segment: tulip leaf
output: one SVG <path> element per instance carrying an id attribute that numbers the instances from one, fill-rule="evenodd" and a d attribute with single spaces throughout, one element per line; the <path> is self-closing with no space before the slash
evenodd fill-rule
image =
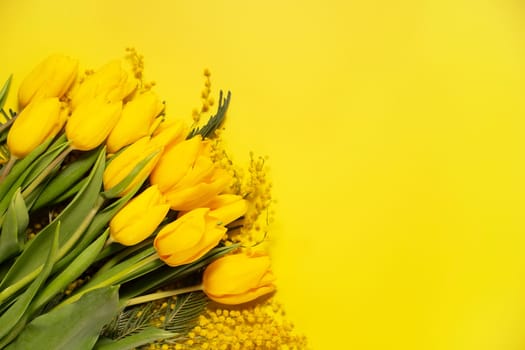
<path id="1" fill-rule="evenodd" d="M 67 265 L 95 239 L 106 226 L 113 216 L 126 204 L 139 188 L 140 183 L 136 188 L 128 193 L 99 212 L 98 212 L 82 237 L 73 249 L 56 265 L 58 270 Z"/>
<path id="2" fill-rule="evenodd" d="M 108 231 L 107 231 L 85 249 L 59 274 L 53 278 L 38 295 L 32 306 L 32 312 L 37 311 L 48 302 L 57 294 L 65 289 L 71 283 L 81 276 L 95 260 L 97 256 L 102 249 L 108 235 Z"/>
<path id="3" fill-rule="evenodd" d="M 34 150 L 21 160 L 17 161 L 5 179 L 0 184 L 0 214 L 4 213 L 8 206 L 14 193 L 22 184 L 31 171 L 37 158 L 45 151 L 51 142 L 51 140 L 48 140 L 35 148 Z"/>
<path id="4" fill-rule="evenodd" d="M 102 150 L 89 176 L 89 180 L 84 187 L 61 213 L 48 225 L 41 230 L 25 247 L 22 253 L 16 260 L 6 275 L 0 283 L 0 303 L 35 278 L 42 268 L 44 260 L 50 248 L 53 233 L 56 229 L 58 222 L 61 222 L 59 233 L 59 259 L 66 254 L 66 247 L 71 246 L 74 241 L 78 240 L 92 217 L 93 209 L 100 200 L 99 193 L 101 187 L 104 164 L 105 152 Z"/>
<path id="5" fill-rule="evenodd" d="M 41 273 L 39 275 L 27 289 L 0 317 L 0 323 L 2 326 L 0 329 L 0 339 L 5 338 L 14 327 L 16 327 L 19 322 L 23 317 L 27 310 L 31 302 L 41 286 L 47 278 L 51 272 L 53 263 L 55 260 L 58 249 L 58 234 L 60 225 L 58 225 L 53 237 L 53 241 L 49 251 Z"/>
<path id="6" fill-rule="evenodd" d="M 0 263 L 12 257 L 21 251 L 25 240 L 23 239 L 29 222 L 29 217 L 26 206 L 19 189 L 15 193 L 12 199 L 4 219 L 1 230 L 0 243 Z"/>
<path id="7" fill-rule="evenodd" d="M 23 188 L 27 187 L 30 183 L 34 181 L 36 177 L 38 177 L 61 153 L 68 148 L 68 142 L 64 141 L 59 144 L 54 144 L 50 146 L 50 149 L 45 152 L 36 162 L 29 175 L 25 180 L 23 184 Z M 55 167 L 61 165 L 57 163 Z"/>
<path id="8" fill-rule="evenodd" d="M 0 110 L 3 109 L 4 106 L 7 99 L 8 94 L 10 86 L 12 80 L 12 76 L 11 74 L 4 84 L 1 90 L 0 91 Z"/>
<path id="9" fill-rule="evenodd" d="M 222 124 L 226 116 L 227 109 L 228 109 L 231 97 L 231 93 L 232 92 L 228 91 L 226 98 L 223 99 L 223 94 L 222 89 L 220 92 L 218 108 L 216 114 L 209 119 L 206 125 L 200 128 L 196 128 L 191 131 L 187 137 L 189 139 L 199 134 L 204 138 L 213 136 L 213 132 Z"/>
<path id="10" fill-rule="evenodd" d="M 200 270 L 218 258 L 238 248 L 240 244 L 232 244 L 231 246 L 219 247 L 213 249 L 196 262 L 176 267 L 163 266 L 141 278 L 137 278 L 130 283 L 123 283 L 121 289 L 121 299 L 127 300 L 145 293 L 149 291 L 154 290 L 176 281 Z"/>
<path id="11" fill-rule="evenodd" d="M 92 349 L 95 344 L 104 325 L 117 315 L 119 311 L 118 287 L 108 287 L 97 289 L 83 295 L 77 302 L 67 305 L 56 307 L 49 312 L 36 318 L 25 327 L 23 331 L 15 341 L 5 349 L 12 350 L 41 349 L 66 350 L 85 350 Z"/>
<path id="12" fill-rule="evenodd" d="M 100 339 L 95 346 L 94 350 L 130 350 L 135 349 L 140 346 L 148 344 L 175 336 L 175 333 L 170 332 L 165 330 L 154 327 L 149 327 L 137 333 L 133 334 L 117 340 L 114 340 L 107 338 Z"/>
<path id="13" fill-rule="evenodd" d="M 102 285 L 109 282 L 112 284 L 120 284 L 125 280 L 129 280 L 132 276 L 142 275 L 142 266 L 150 266 L 150 263 L 143 263 L 150 259 L 154 264 L 152 265 L 159 267 L 163 265 L 163 262 L 158 259 L 153 260 L 152 257 L 156 257 L 156 253 L 154 247 L 151 247 L 140 252 L 113 267 L 93 276 L 88 283 L 81 287 L 77 292 L 82 292 L 98 285 Z"/>
<path id="14" fill-rule="evenodd" d="M 51 180 L 46 186 L 36 201 L 32 208 L 34 210 L 41 208 L 51 203 L 60 196 L 68 191 L 72 187 L 82 178 L 85 176 L 88 171 L 93 165 L 97 159 L 99 150 L 87 152 L 74 161 L 68 164 L 62 169 Z"/>

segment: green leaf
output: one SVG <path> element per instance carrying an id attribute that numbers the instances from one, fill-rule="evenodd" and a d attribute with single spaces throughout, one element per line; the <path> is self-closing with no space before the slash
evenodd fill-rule
<path id="1" fill-rule="evenodd" d="M 209 119 L 206 125 L 201 128 L 196 128 L 191 131 L 187 137 L 189 139 L 199 134 L 203 137 L 212 137 L 215 130 L 220 127 L 226 117 L 226 113 L 230 102 L 231 96 L 231 92 L 228 90 L 227 97 L 223 99 L 223 93 L 224 92 L 220 91 L 219 102 L 218 108 L 216 114 Z"/>
<path id="2" fill-rule="evenodd" d="M 35 164 L 36 160 L 48 147 L 52 140 L 49 139 L 37 147 L 29 154 L 21 160 L 17 161 L 5 179 L 0 184 L 0 214 L 3 214 L 7 208 L 15 191 L 20 187 L 30 173 Z"/>
<path id="3" fill-rule="evenodd" d="M 24 189 L 40 175 L 44 169 L 45 169 L 65 150 L 69 147 L 68 141 L 64 139 L 64 140 L 58 144 L 54 143 L 50 147 L 42 156 L 37 159 L 28 176 L 24 181 L 22 186 Z M 56 165 L 57 167 L 60 163 Z"/>
<path id="4" fill-rule="evenodd" d="M 126 337 L 118 340 L 113 340 L 108 338 L 104 338 L 98 341 L 94 349 L 97 350 L 131 350 L 136 348 L 142 345 L 145 345 L 156 341 L 173 337 L 175 334 L 171 332 L 157 328 L 153 327 L 148 327 L 140 332 Z"/>
<path id="5" fill-rule="evenodd" d="M 121 300 L 127 300 L 145 293 L 152 290 L 157 289 L 169 283 L 174 282 L 195 272 L 198 271 L 208 265 L 216 259 L 238 248 L 240 244 L 235 244 L 225 247 L 218 247 L 213 249 L 200 259 L 193 263 L 176 267 L 163 266 L 141 278 L 137 278 L 130 283 L 123 283 L 121 289 Z"/>
<path id="6" fill-rule="evenodd" d="M 35 210 L 44 207 L 66 192 L 77 183 L 80 179 L 84 177 L 88 171 L 94 164 L 98 156 L 99 150 L 93 150 L 95 151 L 86 152 L 80 157 L 67 165 L 62 169 L 58 173 L 45 187 L 45 188 L 36 201 L 32 209 Z"/>
<path id="7" fill-rule="evenodd" d="M 59 275 L 53 278 L 38 295 L 32 306 L 32 312 L 36 311 L 46 304 L 48 302 L 57 294 L 62 291 L 72 282 L 78 278 L 88 269 L 104 246 L 106 240 L 109 232 L 107 231 L 102 235 L 76 257 L 76 259 L 69 264 Z"/>
<path id="8" fill-rule="evenodd" d="M 21 251 L 25 241 L 23 238 L 29 222 L 29 217 L 26 206 L 19 189 L 15 193 L 6 214 L 2 227 L 0 239 L 0 263 L 14 256 Z"/>
<path id="9" fill-rule="evenodd" d="M 119 313 L 118 287 L 108 287 L 94 290 L 86 294 L 75 303 L 58 307 L 43 315 L 38 317 L 28 324 L 16 340 L 5 349 L 11 350 L 43 349 L 64 350 L 88 350 L 93 348 L 104 325 Z"/>
<path id="10" fill-rule="evenodd" d="M 39 275 L 29 287 L 16 301 L 11 307 L 0 316 L 0 323 L 2 326 L 0 329 L 0 339 L 8 336 L 10 331 L 16 326 L 26 312 L 31 302 L 41 286 L 47 278 L 51 272 L 53 263 L 54 263 L 58 248 L 58 240 L 59 224 L 54 234 L 52 245 L 41 273 Z"/>
<path id="11" fill-rule="evenodd" d="M 12 75 L 10 75 L 6 82 L 4 84 L 1 90 L 0 91 L 0 108 L 1 110 L 4 106 L 7 99 L 8 94 L 10 86 L 12 79 Z"/>
<path id="12" fill-rule="evenodd" d="M 207 296 L 202 292 L 192 292 L 186 294 L 180 295 L 174 300 L 170 298 L 166 310 L 166 314 L 164 320 L 164 324 L 162 328 L 178 334 L 185 334 L 195 326 L 195 320 L 204 310 L 209 300 Z M 175 306 L 168 305 L 175 302 Z"/>
<path id="13" fill-rule="evenodd" d="M 70 248 L 70 247 L 82 234 L 94 214 L 97 205 L 99 205 L 99 192 L 101 187 L 104 164 L 105 152 L 101 151 L 94 167 L 89 176 L 89 180 L 85 187 L 80 191 L 66 208 L 48 225 L 39 232 L 26 246 L 21 254 L 10 269 L 0 284 L 0 303 L 1 303 L 36 277 L 42 268 L 45 257 L 50 248 L 52 239 L 51 237 L 59 221 L 61 222 L 59 234 L 59 248 L 58 259 L 64 256 Z"/>
<path id="14" fill-rule="evenodd" d="M 73 249 L 60 261 L 56 265 L 57 269 L 61 269 L 68 264 L 94 240 L 106 226 L 114 215 L 131 199 L 140 186 L 139 184 L 137 187 L 124 196 L 102 210 L 96 215 L 82 237 Z"/>

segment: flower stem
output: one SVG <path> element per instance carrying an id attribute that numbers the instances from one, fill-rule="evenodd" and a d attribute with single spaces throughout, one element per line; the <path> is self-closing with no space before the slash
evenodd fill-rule
<path id="1" fill-rule="evenodd" d="M 56 166 L 60 164 L 73 149 L 71 146 L 68 146 L 40 173 L 22 193 L 24 199 L 28 197 L 36 188 L 51 172 Z"/>
<path id="2" fill-rule="evenodd" d="M 109 286 L 118 284 L 138 271 L 154 261 L 159 259 L 158 255 L 155 253 L 134 264 L 123 270 L 116 273 L 110 277 L 92 286 L 85 285 L 87 288 L 81 290 L 77 293 L 65 300 L 56 307 L 58 307 L 76 302 L 79 299 L 86 293 L 96 289 Z"/>
<path id="3" fill-rule="evenodd" d="M 125 306 L 127 307 L 139 304 L 157 300 L 169 297 L 187 293 L 197 291 L 202 291 L 203 289 L 202 284 L 172 290 L 154 293 L 133 298 L 128 301 Z"/>
<path id="4" fill-rule="evenodd" d="M 17 158 L 12 155 L 11 156 L 8 161 L 3 168 L 1 173 L 0 176 L 0 183 L 5 179 L 14 165 L 17 159 Z"/>

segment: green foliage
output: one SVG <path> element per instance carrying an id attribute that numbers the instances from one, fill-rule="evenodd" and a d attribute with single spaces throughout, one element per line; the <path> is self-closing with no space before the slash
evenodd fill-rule
<path id="1" fill-rule="evenodd" d="M 93 348 L 104 325 L 112 320 L 119 313 L 118 292 L 118 287 L 107 287 L 94 290 L 86 294 L 75 303 L 56 308 L 36 318 L 26 326 L 17 339 L 5 349 L 9 350 L 45 349 L 62 350 L 88 350 Z"/>
<path id="2" fill-rule="evenodd" d="M 172 338 L 186 334 L 190 329 L 194 327 L 196 319 L 202 313 L 209 300 L 203 292 L 192 292 L 172 298 L 166 299 L 166 307 L 161 308 L 159 302 L 155 303 L 148 303 L 137 306 L 124 311 L 115 318 L 102 330 L 102 336 L 108 338 L 105 342 L 109 344 L 111 339 L 116 342 L 122 340 L 130 338 L 131 336 L 149 334 L 154 323 L 162 331 L 169 331 L 165 334 Z M 99 349 L 110 350 L 102 346 L 95 349 Z M 164 317 L 164 321 L 160 321 L 161 317 Z M 115 347 L 110 349 L 124 349 Z M 157 340 L 153 337 L 150 341 Z"/>
<path id="3" fill-rule="evenodd" d="M 220 91 L 219 102 L 218 108 L 216 114 L 209 119 L 206 125 L 200 128 L 196 128 L 191 131 L 187 137 L 189 139 L 199 134 L 204 138 L 207 137 L 212 137 L 215 130 L 220 127 L 226 117 L 226 113 L 230 102 L 231 96 L 231 91 L 228 92 L 226 98 L 223 99 L 223 93 L 224 92 Z"/>
<path id="4" fill-rule="evenodd" d="M 25 242 L 25 234 L 29 221 L 29 217 L 25 202 L 19 190 L 17 190 L 12 199 L 4 219 L 3 225 L 1 226 L 0 245 L 0 263 L 1 263 L 19 253 L 22 249 Z"/>

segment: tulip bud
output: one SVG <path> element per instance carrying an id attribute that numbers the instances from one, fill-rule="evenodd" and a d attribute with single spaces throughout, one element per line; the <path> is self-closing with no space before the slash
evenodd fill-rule
<path id="1" fill-rule="evenodd" d="M 137 83 L 136 79 L 130 78 L 125 70 L 123 69 L 119 60 L 115 60 L 106 64 L 97 71 L 88 77 L 72 91 L 71 104 L 74 110 L 82 103 L 93 99 L 98 96 L 102 96 L 106 98 L 110 101 L 121 101 L 136 89 Z"/>
<path id="2" fill-rule="evenodd" d="M 20 107 L 23 108 L 31 101 L 37 98 L 57 97 L 60 98 L 66 93 L 76 79 L 78 71 L 78 61 L 63 55 L 55 54 L 50 56 L 43 61 L 24 79 L 20 85 L 18 94 Z"/>
<path id="3" fill-rule="evenodd" d="M 189 140 L 186 140 L 166 149 L 163 153 L 158 163 L 151 173 L 150 180 L 152 184 L 157 184 L 173 210 L 187 211 L 195 208 L 202 207 L 214 197 L 226 188 L 231 181 L 231 177 L 226 171 L 215 166 L 210 158 L 206 143 L 202 141 L 201 137 L 197 136 Z"/>
<path id="4" fill-rule="evenodd" d="M 109 225 L 111 239 L 121 244 L 128 246 L 139 243 L 151 235 L 162 221 L 169 210 L 169 205 L 167 204 L 156 186 L 151 186 L 127 203 L 111 220 Z"/>
<path id="5" fill-rule="evenodd" d="M 154 245 L 160 258 L 168 265 L 173 266 L 177 266 L 191 263 L 199 259 L 219 243 L 226 231 L 225 227 L 219 224 L 217 219 L 209 215 L 209 209 L 205 208 L 197 208 L 162 228 L 155 238 Z"/>
<path id="6" fill-rule="evenodd" d="M 211 263 L 206 269 L 203 275 L 203 290 L 209 298 L 219 303 L 232 305 L 244 303 L 254 300 L 263 295 L 273 292 L 276 289 L 273 283 L 275 279 L 270 269 L 270 260 L 268 256 L 264 254 L 259 254 L 249 255 L 245 253 L 229 255 L 220 258 Z"/>
<path id="7" fill-rule="evenodd" d="M 73 112 L 66 125 L 66 135 L 73 148 L 79 150 L 91 150 L 102 144 L 113 128 L 121 115 L 122 105 L 122 101 L 117 101 L 111 102 L 101 96 L 90 100 L 83 101 Z"/>
<path id="8" fill-rule="evenodd" d="M 184 140 L 185 140 L 186 136 L 188 133 L 188 129 L 184 122 L 180 119 L 167 119 L 159 124 L 157 128 L 153 131 L 153 140 L 161 145 L 164 145 L 166 149 L 170 148 Z"/>
<path id="9" fill-rule="evenodd" d="M 143 137 L 149 134 L 149 129 L 155 118 L 162 110 L 164 106 L 158 96 L 154 93 L 150 91 L 137 96 L 132 100 L 124 105 L 121 117 L 109 135 L 106 143 L 109 153 L 115 153 L 123 147 L 130 144 Z"/>
<path id="10" fill-rule="evenodd" d="M 54 136 L 62 129 L 67 117 L 67 111 L 63 109 L 58 97 L 38 99 L 30 103 L 16 118 L 8 134 L 7 140 L 7 144 L 11 154 L 17 158 L 23 158 L 39 145 L 49 138 Z"/>
<path id="11" fill-rule="evenodd" d="M 122 197 L 148 176 L 160 157 L 163 148 L 150 141 L 150 137 L 143 137 L 129 146 L 113 158 L 106 168 L 103 175 L 103 180 L 104 188 L 106 191 L 114 187 L 127 177 L 139 163 L 149 156 L 154 155 L 134 178 L 132 182 L 118 195 Z"/>
<path id="12" fill-rule="evenodd" d="M 215 197 L 210 201 L 203 206 L 210 209 L 209 215 L 217 218 L 222 225 L 227 225 L 245 214 L 248 208 L 248 202 L 239 195 L 229 194 L 223 194 Z M 179 217 L 187 213 L 185 212 L 179 212 Z"/>

